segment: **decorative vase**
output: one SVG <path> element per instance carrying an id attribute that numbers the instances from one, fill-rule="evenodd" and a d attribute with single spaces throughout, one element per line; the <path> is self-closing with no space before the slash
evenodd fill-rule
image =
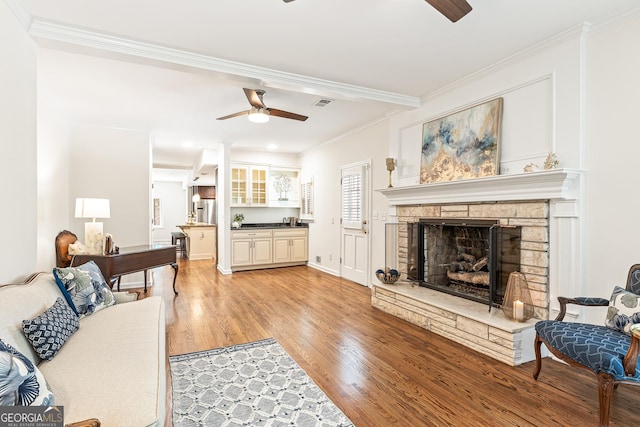
<path id="1" fill-rule="evenodd" d="M 239 228 L 241 227 L 241 223 L 237 221 L 233 221 L 231 225 L 233 229 L 234 228 Z"/>

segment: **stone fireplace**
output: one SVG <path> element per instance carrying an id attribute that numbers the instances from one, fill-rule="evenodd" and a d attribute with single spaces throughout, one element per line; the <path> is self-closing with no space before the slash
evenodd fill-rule
<path id="1" fill-rule="evenodd" d="M 406 227 L 406 250 L 402 251 L 406 258 L 401 260 L 407 280 L 419 285 L 488 305 L 489 310 L 493 307 L 501 308 L 510 272 L 520 271 L 521 251 L 521 226 L 506 226 L 495 220 L 461 219 L 436 219 L 422 218 L 417 222 L 407 222 Z"/>
<path id="2" fill-rule="evenodd" d="M 571 277 L 564 285 L 562 295 L 575 295 L 576 280 L 579 276 L 578 255 L 574 243 L 578 234 L 578 198 L 581 174 L 577 171 L 559 169 L 522 174 L 506 175 L 446 183 L 419 185 L 380 190 L 390 201 L 390 215 L 397 221 L 398 264 L 401 280 L 393 285 L 375 283 L 372 289 L 372 305 L 376 307 L 511 365 L 517 365 L 534 359 L 533 347 L 534 331 L 533 326 L 538 319 L 546 319 L 556 314 L 556 306 L 550 303 L 559 293 L 558 282 Z M 526 322 L 515 322 L 506 318 L 500 309 L 502 287 L 511 271 L 520 271 L 525 274 L 534 305 L 534 318 Z M 480 282 L 478 295 L 459 295 L 457 288 L 461 277 Z M 445 248 L 430 254 L 423 252 L 430 239 L 448 241 Z M 433 235 L 423 234 L 416 238 L 416 228 L 432 228 Z M 499 239 L 506 246 L 489 248 L 488 241 Z M 499 273 L 491 270 L 491 263 L 496 267 L 498 263 L 505 263 L 505 268 Z M 506 256 L 504 260 L 495 257 L 497 250 Z M 417 259 L 418 252 L 424 253 L 424 260 Z M 464 231 L 461 226 L 470 224 L 471 228 Z M 486 256 L 488 267 L 481 266 Z M 452 275 L 456 280 L 451 290 Z M 473 233 L 475 239 L 467 239 Z"/>

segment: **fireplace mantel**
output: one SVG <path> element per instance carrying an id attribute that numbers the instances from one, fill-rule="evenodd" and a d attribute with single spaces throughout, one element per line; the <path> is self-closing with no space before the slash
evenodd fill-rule
<path id="1" fill-rule="evenodd" d="M 457 181 L 387 188 L 376 190 L 386 196 L 392 206 L 441 203 L 467 203 L 478 202 L 501 201 L 544 200 L 574 200 L 579 197 L 580 179 L 584 171 L 569 169 L 554 169 L 532 172 L 502 175 Z"/>

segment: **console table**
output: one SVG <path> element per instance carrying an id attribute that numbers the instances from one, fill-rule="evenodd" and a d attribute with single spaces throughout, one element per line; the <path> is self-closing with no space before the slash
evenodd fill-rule
<path id="1" fill-rule="evenodd" d="M 122 275 L 143 271 L 144 273 L 144 292 L 147 293 L 147 270 L 165 265 L 169 265 L 174 269 L 173 288 L 174 293 L 177 295 L 176 287 L 176 281 L 178 270 L 178 265 L 176 261 L 176 246 L 147 245 L 120 248 L 119 254 L 99 255 L 93 255 L 83 254 L 74 256 L 71 262 L 71 266 L 77 266 L 93 260 L 97 264 L 109 286 L 112 286 L 115 279 L 117 279 L 118 292 L 120 289 L 120 279 Z"/>

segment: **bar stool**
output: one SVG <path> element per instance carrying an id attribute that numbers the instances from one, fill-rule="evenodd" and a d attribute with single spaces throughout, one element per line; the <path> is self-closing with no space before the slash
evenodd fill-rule
<path id="1" fill-rule="evenodd" d="M 185 253 L 186 251 L 186 239 L 187 235 L 183 232 L 171 232 L 172 244 L 176 246 L 176 251 L 179 252 Z"/>

